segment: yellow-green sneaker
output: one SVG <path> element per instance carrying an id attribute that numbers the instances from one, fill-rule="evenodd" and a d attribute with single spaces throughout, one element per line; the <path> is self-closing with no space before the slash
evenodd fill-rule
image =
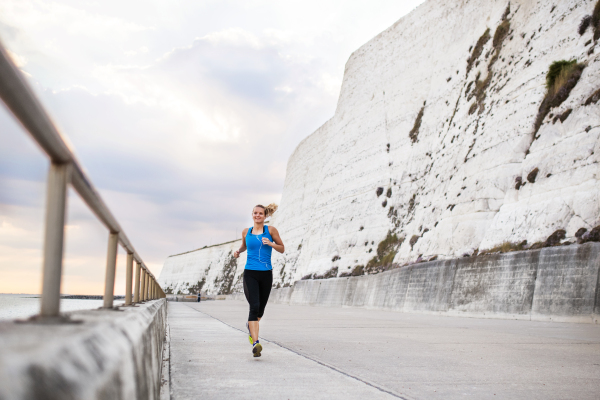
<path id="1" fill-rule="evenodd" d="M 249 335 L 248 339 L 249 337 L 249 343 L 252 345 L 254 343 L 252 337 L 250 333 L 249 327 L 249 323 L 247 321 L 246 326 L 246 327 L 248 331 Z"/>
<path id="2" fill-rule="evenodd" d="M 261 357 L 262 345 L 258 342 L 254 344 L 252 352 L 254 357 Z"/>

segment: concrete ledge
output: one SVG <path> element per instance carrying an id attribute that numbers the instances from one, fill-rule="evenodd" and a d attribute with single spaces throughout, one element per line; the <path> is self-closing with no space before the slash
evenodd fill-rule
<path id="1" fill-rule="evenodd" d="M 161 365 L 166 323 L 166 301 L 162 299 L 117 311 L 109 310 L 93 310 L 70 313 L 72 319 L 83 321 L 79 324 L 63 324 L 47 325 L 30 323 L 0 322 L 0 400 L 32 399 L 159 399 Z"/>
<path id="2" fill-rule="evenodd" d="M 226 298 L 228 300 L 245 300 L 245 297 L 243 293 L 234 293 L 230 295 L 227 295 Z"/>
<path id="3" fill-rule="evenodd" d="M 595 306 L 599 273 L 598 268 L 600 264 L 600 253 L 598 249 L 599 244 L 566 247 L 562 252 L 547 252 L 542 251 L 535 284 L 535 296 L 533 300 L 532 311 L 541 318 L 553 316 L 593 315 Z"/>
<path id="4" fill-rule="evenodd" d="M 588 243 L 581 245 L 575 245 L 451 260 L 432 261 L 384 272 L 379 274 L 356 277 L 297 281 L 292 288 L 273 289 L 270 301 L 275 303 L 337 307 L 358 307 L 430 314 L 472 317 L 587 323 L 598 323 L 600 319 L 600 243 Z M 243 295 L 234 297 L 243 299 Z"/>

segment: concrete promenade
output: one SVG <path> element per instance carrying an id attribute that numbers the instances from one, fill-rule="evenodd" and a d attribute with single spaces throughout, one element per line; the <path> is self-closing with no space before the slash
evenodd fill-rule
<path id="1" fill-rule="evenodd" d="M 398 398 L 411 399 L 600 399 L 600 325 L 449 317 L 351 308 L 333 308 L 269 304 L 261 326 L 261 341 L 264 347 L 262 358 L 253 358 L 244 325 L 247 317 L 247 303 L 228 300 L 197 303 L 168 303 L 168 318 L 170 337 L 170 386 L 172 399 L 319 399 L 323 398 L 356 399 Z"/>

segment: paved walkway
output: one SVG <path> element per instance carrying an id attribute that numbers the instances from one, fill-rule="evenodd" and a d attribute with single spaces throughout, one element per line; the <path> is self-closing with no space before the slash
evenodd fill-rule
<path id="1" fill-rule="evenodd" d="M 253 358 L 244 325 L 247 317 L 247 303 L 240 301 L 209 301 L 201 303 L 169 303 L 171 392 L 173 400 L 190 399 L 377 399 L 381 398 L 428 399 L 600 399 L 600 325 L 443 317 L 360 309 L 277 305 L 269 304 L 261 326 L 261 342 L 264 348 L 262 358 Z"/>

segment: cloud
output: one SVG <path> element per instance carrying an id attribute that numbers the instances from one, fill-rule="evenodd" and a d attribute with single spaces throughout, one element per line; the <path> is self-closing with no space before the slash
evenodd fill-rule
<path id="1" fill-rule="evenodd" d="M 249 211 L 255 203 L 279 202 L 288 158 L 297 144 L 334 114 L 345 62 L 351 52 L 423 0 L 408 2 L 377 0 L 373 3 L 336 1 L 194 1 L 166 2 L 150 0 L 82 2 L 26 0 L 6 0 L 0 3 L 0 34 L 60 130 L 65 133 L 91 179 L 147 264 L 158 274 L 167 255 L 233 239 L 250 222 Z M 1 292 L 17 286 L 19 276 L 39 276 L 46 178 L 48 159 L 4 109 L 0 116 L 0 243 L 10 256 L 0 258 Z M 69 198 L 66 263 L 66 287 L 71 291 L 102 293 L 107 231 L 73 192 Z M 17 262 L 25 275 L 14 274 Z M 117 291 L 122 291 L 122 275 L 118 277 Z M 119 270 L 122 274 L 124 256 L 120 255 Z M 38 283 L 34 283 L 29 291 L 38 291 Z"/>
<path id="2" fill-rule="evenodd" d="M 288 57 L 282 57 L 273 41 L 243 40 L 226 35 L 214 35 L 193 42 L 190 46 L 175 49 L 148 66 L 126 67 L 105 66 L 94 71 L 108 90 L 96 94 L 84 87 L 64 88 L 60 90 L 37 88 L 51 114 L 71 141 L 78 157 L 138 250 L 149 263 L 160 266 L 167 255 L 233 239 L 249 221 L 248 210 L 256 203 L 279 201 L 287 154 L 280 149 L 290 133 L 289 121 L 294 119 L 306 98 L 320 98 L 320 87 L 312 84 L 306 62 L 296 64 Z M 90 247 L 89 243 L 105 243 L 105 238 L 90 212 L 73 194 L 70 199 L 69 223 L 78 228 L 68 232 L 68 250 L 65 270 L 82 291 L 101 290 L 101 276 L 105 245 Z M 11 156 L 10 150 L 2 151 L 7 157 L 0 161 L 0 185 L 8 189 L 0 200 L 8 204 L 42 206 L 47 159 L 29 145 Z M 18 149 L 29 139 L 17 125 L 9 136 Z M 304 119 L 318 126 L 326 116 L 306 114 Z M 41 244 L 39 239 L 25 247 L 33 254 Z M 34 273 L 39 267 L 36 258 L 32 258 L 27 269 Z M 282 92 L 281 87 L 297 88 Z M 16 175 L 12 172 L 16 165 L 19 171 Z"/>
<path id="3" fill-rule="evenodd" d="M 27 59 L 23 56 L 17 54 L 9 50 L 7 50 L 8 54 L 12 60 L 15 65 L 20 68 L 24 67 L 27 63 Z"/>

